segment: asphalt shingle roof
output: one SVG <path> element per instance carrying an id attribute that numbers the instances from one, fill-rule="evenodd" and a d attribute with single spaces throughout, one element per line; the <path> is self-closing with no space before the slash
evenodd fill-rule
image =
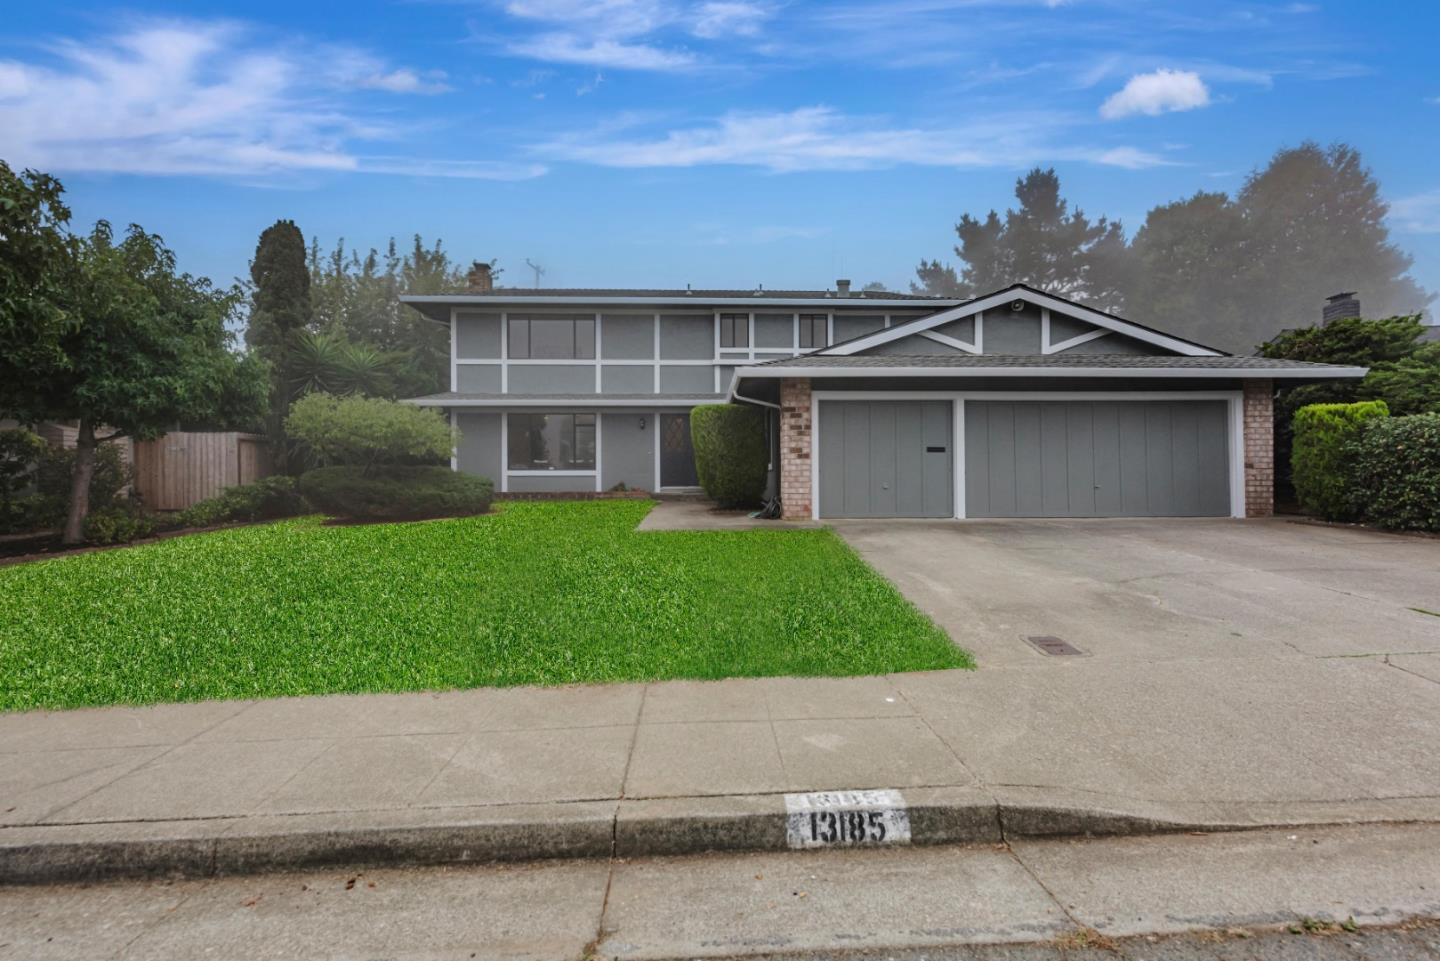
<path id="1" fill-rule="evenodd" d="M 1032 368 L 1041 370 L 1183 368 L 1240 370 L 1271 369 L 1313 369 L 1319 372 L 1336 369 L 1335 365 L 1263 357 L 1060 353 L 1048 355 L 983 355 L 961 354 L 931 355 L 812 355 L 768 361 L 752 365 L 757 367 L 856 368 L 895 369 L 920 368 Z"/>
<path id="2" fill-rule="evenodd" d="M 870 292 L 853 290 L 846 297 L 833 290 L 743 289 L 674 289 L 652 288 L 496 288 L 488 292 L 458 291 L 456 296 L 493 297 L 550 297 L 572 299 L 595 298 L 652 298 L 717 299 L 764 298 L 787 299 L 884 300 L 913 300 L 923 302 L 936 301 L 951 303 L 957 299 L 920 294 L 880 291 Z"/>

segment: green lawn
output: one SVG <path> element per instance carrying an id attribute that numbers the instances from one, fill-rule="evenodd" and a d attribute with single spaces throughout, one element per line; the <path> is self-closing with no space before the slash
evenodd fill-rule
<path id="1" fill-rule="evenodd" d="M 0 709 L 574 682 L 784 675 L 847 675 L 971 666 L 971 659 L 828 530 L 637 533 L 634 528 L 651 506 L 644 501 L 510 503 L 489 516 L 421 523 L 334 527 L 312 518 L 185 537 L 140 547 L 79 555 L 0 569 Z"/>

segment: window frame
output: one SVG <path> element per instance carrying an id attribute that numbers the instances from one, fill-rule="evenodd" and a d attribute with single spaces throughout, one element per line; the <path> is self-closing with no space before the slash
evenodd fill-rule
<path id="1" fill-rule="evenodd" d="M 596 360 L 598 353 L 598 332 L 595 318 L 590 315 L 556 316 L 513 314 L 507 316 L 505 333 L 506 341 L 506 355 L 507 359 L 547 361 Z M 570 343 L 570 353 L 565 356 L 551 356 L 535 357 L 534 352 L 532 324 L 537 321 L 543 323 L 567 323 L 571 326 Z M 582 325 L 588 325 L 588 338 L 581 336 Z M 521 339 L 516 337 L 517 332 L 522 332 L 523 349 L 521 345 Z"/>
<path id="2" fill-rule="evenodd" d="M 569 411 L 532 412 L 528 411 L 510 411 L 505 413 L 506 444 L 504 454 L 506 474 L 563 476 L 568 475 L 592 475 L 598 473 L 599 445 L 599 416 L 597 412 Z M 560 466 L 538 467 L 533 456 L 527 457 L 523 466 L 516 466 L 514 455 L 515 446 L 520 439 L 529 437 L 535 421 L 558 417 L 570 418 L 568 439 L 572 460 Z M 575 460 L 575 454 L 588 448 L 589 466 Z M 566 432 L 562 428 L 560 440 L 562 444 L 567 438 Z M 535 446 L 526 439 L 525 444 L 532 452 Z M 544 430 L 548 422 L 539 429 Z"/>
<path id="3" fill-rule="evenodd" d="M 802 349 L 820 349 L 828 346 L 829 330 L 829 314 L 798 314 L 798 330 L 799 334 L 797 348 Z M 819 323 L 819 342 L 815 344 L 817 330 L 815 325 Z M 811 343 L 806 343 L 808 332 Z"/>
<path id="4" fill-rule="evenodd" d="M 719 347 L 723 350 L 748 350 L 750 346 L 750 315 L 746 313 L 720 313 L 719 318 Z M 731 342 L 727 343 L 727 332 Z"/>

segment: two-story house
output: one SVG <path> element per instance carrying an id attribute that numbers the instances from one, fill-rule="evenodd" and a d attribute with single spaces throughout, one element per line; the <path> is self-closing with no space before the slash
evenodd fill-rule
<path id="1" fill-rule="evenodd" d="M 446 411 L 461 434 L 453 466 L 494 479 L 501 492 L 589 492 L 624 486 L 648 491 L 687 490 L 697 484 L 688 413 L 695 405 L 730 401 L 763 407 L 774 438 L 774 483 L 787 517 L 1252 516 L 1270 513 L 1273 497 L 1272 399 L 1275 385 L 1364 376 L 1365 369 L 1236 356 L 1020 284 L 968 301 L 852 289 L 842 279 L 833 290 L 541 290 L 492 288 L 488 267 L 478 264 L 466 294 L 401 298 L 451 332 L 450 391 L 411 401 Z"/>

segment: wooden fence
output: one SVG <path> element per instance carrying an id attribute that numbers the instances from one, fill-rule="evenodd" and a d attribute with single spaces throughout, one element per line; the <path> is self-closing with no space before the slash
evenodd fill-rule
<path id="1" fill-rule="evenodd" d="M 134 444 L 135 488 L 145 505 L 153 510 L 182 510 L 200 501 L 214 496 L 227 487 L 253 482 L 272 473 L 269 452 L 262 435 L 236 432 L 171 432 L 154 441 L 139 441 Z"/>

